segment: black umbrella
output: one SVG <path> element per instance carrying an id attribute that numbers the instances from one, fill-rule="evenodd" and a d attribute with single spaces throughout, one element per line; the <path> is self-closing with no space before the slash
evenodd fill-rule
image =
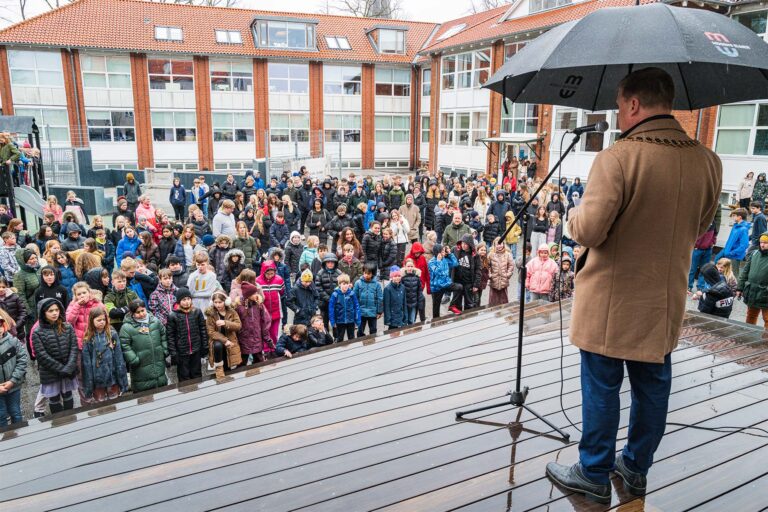
<path id="1" fill-rule="evenodd" d="M 701 9 L 674 7 L 661 2 L 642 6 L 600 9 L 579 20 L 562 24 L 535 39 L 503 65 L 483 86 L 500 93 L 513 102 L 570 106 L 593 111 L 614 109 L 618 82 L 630 71 L 652 66 L 662 68 L 674 78 L 676 92 L 674 109 L 689 110 L 727 103 L 768 98 L 768 45 L 751 30 L 723 15 Z"/>

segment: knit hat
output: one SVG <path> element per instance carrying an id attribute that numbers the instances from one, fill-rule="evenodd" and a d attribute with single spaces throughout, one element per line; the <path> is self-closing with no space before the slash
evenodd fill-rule
<path id="1" fill-rule="evenodd" d="M 24 263 L 26 264 L 32 256 L 37 254 L 35 252 L 29 249 L 25 249 L 22 253 L 22 258 Z"/>
<path id="2" fill-rule="evenodd" d="M 399 266 L 395 265 L 393 265 L 390 269 L 390 278 L 397 277 L 401 276 L 401 270 Z"/>
<path id="3" fill-rule="evenodd" d="M 259 288 L 257 285 L 246 282 L 244 282 L 241 286 L 242 293 L 244 298 L 248 299 L 254 295 L 259 293 Z"/>
<path id="4" fill-rule="evenodd" d="M 313 276 L 312 272 L 308 269 L 305 269 L 301 274 L 300 278 L 302 283 L 311 282 L 313 281 Z"/>
<path id="5" fill-rule="evenodd" d="M 768 232 L 766 232 L 762 234 L 759 239 L 759 242 L 768 242 Z"/>
<path id="6" fill-rule="evenodd" d="M 202 242 L 205 247 L 215 244 L 216 240 L 211 234 L 207 234 L 202 237 Z"/>
<path id="7" fill-rule="evenodd" d="M 441 244 L 437 243 L 433 246 L 432 251 L 433 256 L 436 256 L 442 252 L 443 248 L 443 247 Z"/>
<path id="8" fill-rule="evenodd" d="M 474 247 L 475 244 L 474 239 L 471 234 L 464 234 L 461 238 L 461 242 L 465 243 L 470 246 L 470 248 Z"/>
<path id="9" fill-rule="evenodd" d="M 175 297 L 176 303 L 180 303 L 183 299 L 188 297 L 192 299 L 192 295 L 191 292 L 188 288 L 184 287 L 182 287 L 177 289 L 175 293 Z"/>

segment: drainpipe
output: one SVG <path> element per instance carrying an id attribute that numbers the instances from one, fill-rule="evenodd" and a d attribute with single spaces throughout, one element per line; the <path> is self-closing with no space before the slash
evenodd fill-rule
<path id="1" fill-rule="evenodd" d="M 78 95 L 78 90 L 76 83 L 77 75 L 76 77 L 74 57 L 71 47 L 67 49 L 70 62 L 72 84 L 74 96 L 78 135 L 78 140 L 82 148 L 83 144 L 83 134 L 82 121 L 80 113 L 80 107 Z"/>

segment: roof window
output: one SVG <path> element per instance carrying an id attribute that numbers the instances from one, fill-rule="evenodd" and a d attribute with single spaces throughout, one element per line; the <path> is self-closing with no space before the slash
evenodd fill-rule
<path id="1" fill-rule="evenodd" d="M 467 27 L 465 23 L 461 23 L 450 28 L 437 39 L 439 40 L 443 40 L 451 37 L 457 34 Z"/>
<path id="2" fill-rule="evenodd" d="M 242 35 L 240 31 L 224 30 L 216 29 L 215 32 L 216 42 L 224 44 L 242 44 Z"/>
<path id="3" fill-rule="evenodd" d="M 155 26 L 155 39 L 159 40 L 172 41 L 183 41 L 183 33 L 182 28 L 178 27 L 162 26 Z"/>
<path id="4" fill-rule="evenodd" d="M 347 37 L 341 36 L 326 36 L 325 39 L 329 49 L 340 50 L 350 50 L 351 48 Z"/>

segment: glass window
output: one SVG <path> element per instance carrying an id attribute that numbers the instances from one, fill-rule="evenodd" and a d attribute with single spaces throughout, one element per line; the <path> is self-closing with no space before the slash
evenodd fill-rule
<path id="1" fill-rule="evenodd" d="M 441 113 L 440 132 L 440 144 L 445 145 L 453 145 L 454 137 L 454 113 Z"/>
<path id="2" fill-rule="evenodd" d="M 571 4 L 573 0 L 530 0 L 529 5 L 529 14 L 551 9 Z"/>
<path id="3" fill-rule="evenodd" d="M 456 113 L 456 130 L 455 145 L 469 145 L 470 129 L 470 113 Z"/>
<path id="4" fill-rule="evenodd" d="M 421 116 L 421 143 L 430 143 L 430 116 L 426 116 Z"/>
<path id="5" fill-rule="evenodd" d="M 252 113 L 239 112 L 235 113 L 223 112 L 212 112 L 213 135 L 214 141 L 223 142 L 254 142 L 254 122 Z"/>
<path id="6" fill-rule="evenodd" d="M 155 38 L 158 40 L 179 41 L 183 41 L 183 33 L 181 27 L 155 26 Z"/>
<path id="7" fill-rule="evenodd" d="M 326 94 L 349 95 L 361 95 L 361 66 L 345 66 L 325 65 L 323 70 L 324 82 L 324 91 Z"/>
<path id="8" fill-rule="evenodd" d="M 127 56 L 106 56 L 92 55 L 83 53 L 80 58 L 83 78 L 83 84 L 85 88 L 96 88 L 127 89 L 131 89 L 130 58 Z"/>
<path id="9" fill-rule="evenodd" d="M 251 61 L 224 61 L 210 60 L 211 86 L 211 91 L 253 92 L 253 70 Z"/>
<path id="10" fill-rule="evenodd" d="M 165 59 L 148 59 L 148 69 L 150 89 L 157 90 L 167 90 L 171 91 L 190 90 L 194 90 L 193 71 L 193 61 L 189 61 Z"/>
<path id="11" fill-rule="evenodd" d="M 347 37 L 341 36 L 326 36 L 325 39 L 327 45 L 329 49 L 340 50 L 350 50 L 351 48 Z"/>
<path id="12" fill-rule="evenodd" d="M 86 122 L 88 129 L 89 140 L 92 142 L 130 142 L 135 141 L 134 116 L 133 111 L 98 111 L 86 110 Z"/>
<path id="13" fill-rule="evenodd" d="M 361 115 L 356 115 L 327 114 L 324 116 L 325 138 L 326 142 L 344 142 L 357 143 L 361 141 Z"/>
<path id="14" fill-rule="evenodd" d="M 422 96 L 431 96 L 431 69 L 423 69 L 422 72 L 422 85 L 421 83 L 422 91 Z"/>
<path id="15" fill-rule="evenodd" d="M 461 54 L 444 57 L 442 63 L 442 86 L 443 90 L 475 88 L 479 87 L 486 82 L 490 75 L 491 54 L 490 49 L 485 49 L 472 52 L 461 53 Z"/>
<path id="16" fill-rule="evenodd" d="M 309 114 L 270 114 L 270 140 L 273 142 L 309 142 Z"/>
<path id="17" fill-rule="evenodd" d="M 756 155 L 761 156 L 768 155 L 768 103 L 748 104 L 726 105 L 720 107 L 719 112 L 716 134 L 715 151 L 720 154 L 745 155 Z"/>
<path id="18" fill-rule="evenodd" d="M 378 29 L 378 45 L 380 53 L 405 53 L 405 32 L 401 30 Z"/>
<path id="19" fill-rule="evenodd" d="M 151 116 L 153 131 L 153 140 L 157 142 L 191 142 L 196 141 L 196 118 L 194 112 L 167 111 L 152 111 Z"/>
<path id="20" fill-rule="evenodd" d="M 766 21 L 768 17 L 768 11 L 762 10 L 764 11 L 750 12 L 733 16 L 733 19 L 755 32 L 758 36 L 764 37 L 766 33 Z"/>
<path id="21" fill-rule="evenodd" d="M 309 94 L 309 77 L 308 64 L 298 64 L 276 63 L 270 62 L 268 65 L 269 87 L 269 93 Z"/>
<path id="22" fill-rule="evenodd" d="M 313 49 L 316 47 L 315 38 L 315 30 L 313 24 L 290 22 L 267 20 L 262 20 L 257 23 L 257 29 L 258 35 L 257 39 L 259 46 L 277 48 L 304 49 Z"/>
<path id="23" fill-rule="evenodd" d="M 511 43 L 505 45 L 505 55 L 504 59 L 506 63 L 506 61 L 513 56 L 523 48 L 527 43 L 525 42 L 518 43 Z"/>
<path id="24" fill-rule="evenodd" d="M 488 118 L 488 114 L 484 112 L 474 112 L 472 115 L 472 136 L 471 138 L 473 146 L 481 146 L 484 144 L 478 140 L 487 136 Z"/>
<path id="25" fill-rule="evenodd" d="M 242 35 L 240 31 L 226 30 L 219 30 L 215 30 L 215 35 L 217 43 L 228 44 L 242 44 Z"/>
<path id="26" fill-rule="evenodd" d="M 15 115 L 33 117 L 40 128 L 40 140 L 70 143 L 67 111 L 63 109 L 43 109 L 15 108 Z"/>
<path id="27" fill-rule="evenodd" d="M 375 85 L 376 95 L 383 96 L 410 96 L 410 70 L 406 69 L 379 67 L 377 65 L 375 76 L 376 83 Z"/>
<path id="28" fill-rule="evenodd" d="M 8 57 L 12 85 L 55 87 L 64 86 L 61 54 L 57 52 L 14 50 L 8 50 Z"/>
<path id="29" fill-rule="evenodd" d="M 582 150 L 588 152 L 597 152 L 602 151 L 605 140 L 605 133 L 595 132 L 589 132 L 584 134 L 582 141 Z M 606 120 L 606 115 L 605 111 L 600 113 L 585 113 L 585 117 L 584 124 L 591 124 Z"/>
<path id="30" fill-rule="evenodd" d="M 410 116 L 406 115 L 375 115 L 375 141 L 387 143 L 390 142 L 408 142 L 410 131 Z"/>
<path id="31" fill-rule="evenodd" d="M 507 108 L 506 113 L 503 104 L 501 108 L 501 133 L 528 134 L 536 134 L 538 130 L 539 106 L 525 103 L 515 104 L 505 99 Z M 575 128 L 575 116 L 572 121 Z"/>
<path id="32" fill-rule="evenodd" d="M 490 75 L 491 59 L 491 54 L 490 50 L 483 50 L 473 53 L 473 70 L 472 87 L 480 87 L 487 81 Z"/>

